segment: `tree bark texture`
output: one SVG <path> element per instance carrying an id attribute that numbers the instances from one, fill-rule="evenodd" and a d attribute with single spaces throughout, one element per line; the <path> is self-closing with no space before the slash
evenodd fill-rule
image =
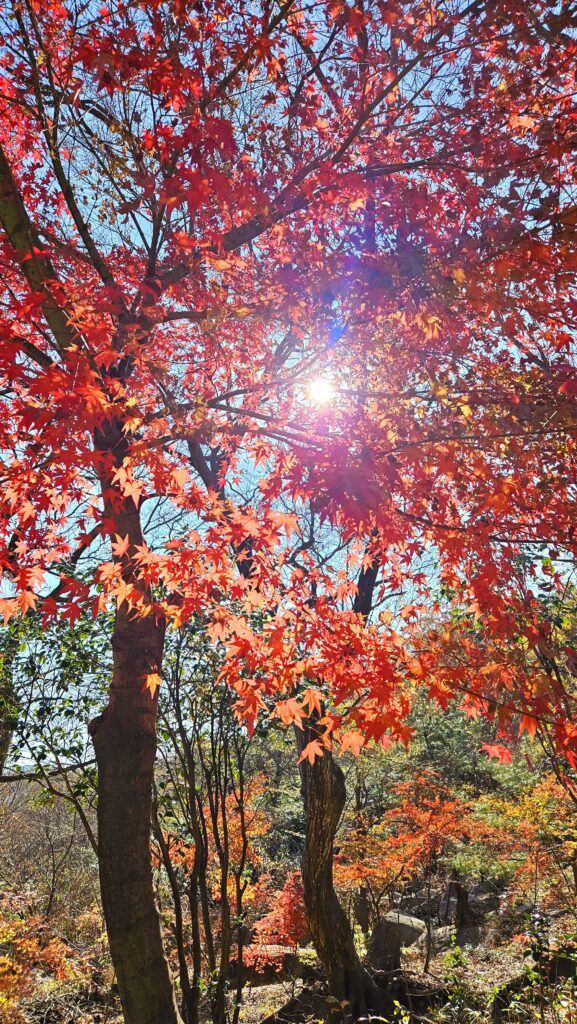
<path id="1" fill-rule="evenodd" d="M 154 892 L 151 856 L 151 831 L 158 695 L 146 688 L 147 676 L 161 672 L 166 621 L 151 605 L 151 595 L 135 573 L 134 553 L 143 542 L 139 511 L 132 497 L 122 497 L 114 485 L 114 474 L 127 452 L 121 422 L 106 422 L 95 434 L 95 446 L 100 458 L 99 471 L 105 514 L 119 536 L 129 540 L 128 550 L 122 558 L 122 577 L 141 591 L 142 605 L 136 610 L 124 602 L 118 607 L 113 632 L 113 670 L 106 710 L 89 725 L 98 767 L 98 831 L 100 887 L 109 943 L 126 1024 L 181 1024 L 173 984 L 163 947 L 161 925 Z"/>
<path id="2" fill-rule="evenodd" d="M 156 751 L 156 701 L 143 686 L 147 674 L 161 663 L 164 627 L 151 617 L 131 619 L 124 604 L 118 611 L 113 638 L 114 667 L 108 706 L 102 715 L 90 724 L 98 767 L 98 835 L 101 896 L 111 952 L 126 1024 L 178 1024 L 179 1018 L 172 981 L 163 948 L 160 922 L 154 894 L 150 846 L 153 771 Z"/>

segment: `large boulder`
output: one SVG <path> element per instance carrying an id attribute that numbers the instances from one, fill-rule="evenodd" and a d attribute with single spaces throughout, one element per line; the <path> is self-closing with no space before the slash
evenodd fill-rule
<path id="1" fill-rule="evenodd" d="M 412 945 L 426 930 L 425 922 L 419 919 L 404 915 L 397 911 L 391 911 L 384 916 L 373 931 L 365 959 L 368 966 L 374 971 L 393 972 L 400 969 L 400 952 L 402 947 Z"/>
<path id="2" fill-rule="evenodd" d="M 450 925 L 432 929 L 430 938 L 431 946 L 431 951 L 435 954 L 443 950 L 450 948 L 457 934 L 454 926 Z M 428 937 L 426 931 L 419 937 L 417 943 L 418 947 L 424 952 L 426 952 L 428 943 Z"/>
<path id="3" fill-rule="evenodd" d="M 389 922 L 395 924 L 399 931 L 402 946 L 411 946 L 426 930 L 426 924 L 422 919 L 404 914 L 396 910 L 391 910 L 383 917 L 382 921 Z"/>

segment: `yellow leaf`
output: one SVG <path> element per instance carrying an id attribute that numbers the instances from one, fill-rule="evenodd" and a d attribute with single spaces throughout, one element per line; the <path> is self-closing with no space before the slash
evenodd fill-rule
<path id="1" fill-rule="evenodd" d="M 152 699 L 154 698 L 156 691 L 160 685 L 162 680 L 160 675 L 156 672 L 147 674 L 145 679 L 145 683 L 143 689 L 149 690 Z"/>

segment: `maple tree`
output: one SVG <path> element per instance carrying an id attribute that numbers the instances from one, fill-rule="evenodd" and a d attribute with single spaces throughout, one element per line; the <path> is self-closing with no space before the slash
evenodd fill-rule
<path id="1" fill-rule="evenodd" d="M 554 906 L 572 907 L 576 888 L 576 840 L 574 822 L 574 805 L 564 789 L 550 772 L 532 788 L 519 794 L 516 799 L 495 796 L 481 800 L 476 810 L 477 819 L 486 830 L 485 841 L 489 849 L 493 848 L 496 857 L 514 867 L 508 890 L 508 898 L 512 901 L 539 903 L 544 910 Z"/>
<path id="2" fill-rule="evenodd" d="M 576 761 L 572 695 L 547 667 L 527 674 L 523 651 L 546 645 L 548 621 L 533 593 L 534 566 L 520 588 L 511 585 L 511 566 L 520 553 L 548 548 L 553 585 L 564 584 L 558 556 L 575 556 L 573 503 L 576 376 L 572 348 L 575 323 L 575 13 L 571 4 L 471 1 L 438 5 L 409 0 L 238 5 L 233 0 L 78 3 L 74 0 L 5 3 L 0 28 L 1 423 L 3 616 L 77 617 L 115 607 L 110 703 L 91 726 L 99 772 L 99 852 L 103 905 L 125 1018 L 136 1024 L 174 1024 L 178 1017 L 154 902 L 148 842 L 156 718 L 165 630 L 203 612 L 228 653 L 224 676 L 249 724 L 278 697 L 275 713 L 288 723 L 321 717 L 304 759 L 312 763 L 334 739 L 353 750 L 386 736 L 407 740 L 411 689 L 424 688 L 442 704 L 459 692 L 480 712 L 492 701 L 530 732 L 544 718 L 561 755 Z M 345 564 L 308 561 L 303 510 L 312 503 L 315 520 L 348 543 Z M 353 593 L 359 573 L 374 569 L 382 616 L 372 624 L 343 598 Z M 310 384 L 321 377 L 332 396 L 329 404 L 316 403 Z M 470 617 L 471 636 L 464 654 L 456 608 Z M 422 630 L 433 603 L 442 626 Z M 386 598 L 401 591 L 405 600 L 395 616 Z M 302 569 L 286 573 L 297 549 Z"/>
<path id="3" fill-rule="evenodd" d="M 345 889 L 363 884 L 367 887 L 374 916 L 378 920 L 384 901 L 390 900 L 396 889 L 436 867 L 438 860 L 450 845 L 469 838 L 479 829 L 472 824 L 469 806 L 439 782 L 433 773 L 429 771 L 418 777 L 392 788 L 391 795 L 396 803 L 376 821 L 371 821 L 366 813 L 358 816 L 354 826 L 348 833 L 344 844 L 340 847 L 336 865 L 336 885 Z"/>
<path id="4" fill-rule="evenodd" d="M 268 914 L 259 920 L 255 929 L 257 938 L 262 942 L 291 946 L 295 947 L 306 940 L 308 933 L 308 924 L 304 910 L 302 882 L 297 872 L 289 872 L 282 890 L 276 894 L 275 904 Z"/>
<path id="5" fill-rule="evenodd" d="M 282 889 L 268 893 L 268 902 L 271 909 L 262 917 L 257 920 L 252 941 L 243 951 L 243 965 L 254 968 L 261 975 L 271 968 L 279 975 L 286 964 L 285 955 L 288 948 L 295 955 L 299 944 L 306 942 L 310 937 L 309 927 L 304 904 L 304 893 L 300 873 L 292 871 L 288 873 Z"/>

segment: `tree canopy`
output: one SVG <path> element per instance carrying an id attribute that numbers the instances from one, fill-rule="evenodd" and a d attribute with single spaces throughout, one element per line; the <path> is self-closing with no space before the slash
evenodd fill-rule
<path id="1" fill-rule="evenodd" d="M 2 327 L 3 566 L 8 582 L 2 602 L 5 619 L 39 606 L 45 618 L 115 602 L 179 623 L 201 610 L 214 610 L 214 635 L 230 642 L 230 678 L 250 716 L 270 691 L 290 694 L 304 673 L 356 708 L 352 718 L 360 737 L 400 731 L 399 682 L 425 683 L 439 700 L 455 689 L 508 692 L 505 703 L 524 707 L 533 721 L 552 715 L 562 746 L 574 743 L 570 728 L 559 721 L 568 694 L 540 669 L 527 674 L 528 653 L 547 644 L 547 625 L 539 618 L 535 560 L 512 572 L 520 552 L 573 553 L 574 371 L 571 348 L 574 319 L 574 39 L 571 7 L 504 2 L 441 5 L 398 3 L 261 6 L 114 3 L 107 6 L 31 2 L 6 6 L 3 15 L 1 209 L 4 293 Z M 380 600 L 402 591 L 401 630 L 385 605 L 379 627 L 367 631 L 341 601 L 354 588 L 356 567 L 377 563 Z M 309 564 L 304 510 L 350 545 L 343 563 Z M 471 615 L 466 664 L 437 654 L 454 635 L 451 604 Z M 505 641 L 514 649 L 508 670 L 470 635 L 479 618 L 497 648 Z M 441 584 L 443 629 L 423 628 L 424 611 Z M 313 398 L 319 378 L 328 385 L 328 403 Z M 258 631 L 247 620 L 262 607 L 267 613 Z M 152 660 L 146 678 L 154 689 L 160 667 Z M 303 568 L 286 578 L 297 549 Z"/>

